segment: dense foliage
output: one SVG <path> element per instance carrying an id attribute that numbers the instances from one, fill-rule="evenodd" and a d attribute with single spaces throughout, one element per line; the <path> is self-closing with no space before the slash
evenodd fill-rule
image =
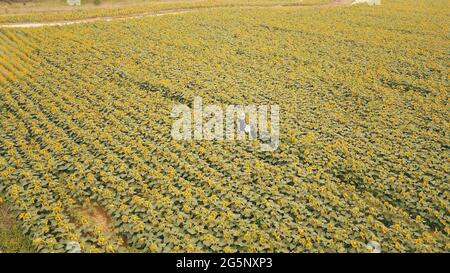
<path id="1" fill-rule="evenodd" d="M 121 17 L 142 14 L 150 14 L 159 11 L 174 11 L 182 9 L 214 8 L 231 7 L 263 7 L 283 5 L 290 6 L 307 6 L 328 4 L 334 2 L 333 0 L 187 0 L 165 1 L 149 1 L 142 2 L 138 1 L 129 5 L 124 4 L 115 6 L 113 5 L 95 9 L 91 7 L 79 6 L 70 7 L 70 10 L 58 10 L 54 7 L 45 12 L 41 11 L 46 7 L 33 11 L 32 9 L 24 13 L 16 14 L 13 12 L 4 14 L 0 14 L 0 23 L 40 22 L 53 21 L 62 21 L 69 20 L 86 19 L 98 17 Z"/>
<path id="2" fill-rule="evenodd" d="M 18 213 L 23 230 L 31 236 L 38 251 L 63 251 L 67 241 L 80 240 L 83 251 L 191 251 L 362 252 L 370 239 L 379 242 L 383 251 L 449 251 L 449 181 L 448 34 L 443 26 L 448 20 L 446 0 L 424 1 L 385 0 L 380 7 L 356 6 L 315 9 L 224 9 L 126 21 L 18 30 L 0 29 L 0 191 Z M 172 120 L 169 113 L 175 104 L 193 101 L 193 96 L 202 96 L 204 103 L 231 104 L 279 104 L 281 111 L 281 144 L 275 152 L 261 152 L 256 142 L 178 142 L 170 139 Z M 105 210 L 111 220 L 109 229 L 101 228 L 80 212 L 84 204 L 95 204 Z"/>

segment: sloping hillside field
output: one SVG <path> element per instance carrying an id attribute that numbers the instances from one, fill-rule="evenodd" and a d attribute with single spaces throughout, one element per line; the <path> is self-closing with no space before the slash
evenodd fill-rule
<path id="1" fill-rule="evenodd" d="M 7 202 L 17 215 L 20 226 L 39 252 L 65 252 L 70 241 L 79 242 L 83 252 L 139 251 L 144 252 L 365 252 L 369 241 L 379 242 L 383 252 L 446 252 L 450 250 L 449 181 L 449 77 L 448 1 L 384 0 L 381 6 L 344 5 L 315 8 L 224 8 L 126 20 L 33 28 L 0 28 L 0 202 Z M 179 104 L 193 105 L 195 97 L 201 97 L 204 105 L 279 105 L 280 144 L 273 152 L 260 150 L 260 140 L 227 141 L 177 140 L 172 138 L 172 108 Z"/>

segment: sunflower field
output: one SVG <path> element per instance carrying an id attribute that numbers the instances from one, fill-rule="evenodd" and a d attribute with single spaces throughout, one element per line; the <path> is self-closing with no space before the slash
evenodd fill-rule
<path id="1" fill-rule="evenodd" d="M 227 8 L 136 19 L 65 26 L 15 29 L 0 28 L 0 203 L 7 202 L 16 213 L 21 228 L 38 252 L 64 252 L 69 241 L 78 241 L 85 252 L 365 252 L 368 241 L 379 242 L 383 252 L 446 252 L 450 250 L 449 163 L 449 49 L 447 0 L 384 0 L 381 6 L 356 5 L 316 8 Z M 195 96 L 201 96 L 205 104 L 278 104 L 280 108 L 280 146 L 274 152 L 262 152 L 255 141 L 176 141 L 171 138 L 171 109 L 175 104 L 192 102 Z"/>
<path id="2" fill-rule="evenodd" d="M 139 0 L 134 1 L 130 1 L 130 4 L 114 5 L 98 8 L 86 7 L 85 9 L 84 5 L 72 7 L 71 10 L 64 9 L 60 10 L 54 10 L 42 11 L 41 9 L 33 10 L 25 13 L 11 11 L 8 10 L 5 12 L 0 9 L 0 23 L 42 22 L 53 21 L 62 21 L 94 18 L 99 16 L 106 17 L 121 17 L 133 15 L 140 15 L 150 14 L 153 12 L 162 12 L 195 9 L 234 7 L 240 7 L 244 8 L 257 7 L 286 6 L 295 7 L 302 6 L 323 5 L 341 1 L 342 3 L 348 0 L 340 0 L 336 1 L 332 0 Z"/>

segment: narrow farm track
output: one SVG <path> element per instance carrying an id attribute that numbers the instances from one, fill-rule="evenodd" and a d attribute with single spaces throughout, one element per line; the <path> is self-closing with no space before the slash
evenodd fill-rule
<path id="1" fill-rule="evenodd" d="M 238 5 L 230 6 L 196 7 L 180 8 L 151 11 L 142 13 L 123 16 L 111 16 L 97 17 L 85 19 L 42 22 L 20 23 L 9 23 L 0 25 L 1 28 L 28 28 L 48 26 L 60 26 L 76 24 L 90 23 L 102 21 L 106 22 L 114 20 L 122 20 L 146 17 L 153 17 L 167 15 L 171 15 L 202 10 L 213 10 L 231 8 L 247 9 L 256 8 L 268 9 L 281 8 L 317 8 L 332 7 L 340 5 L 346 5 L 351 4 L 352 0 L 337 0 L 326 4 L 304 5 L 281 4 L 269 6 L 261 5 Z"/>

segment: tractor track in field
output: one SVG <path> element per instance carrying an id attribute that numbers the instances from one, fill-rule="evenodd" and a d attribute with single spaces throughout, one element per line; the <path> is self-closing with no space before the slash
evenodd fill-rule
<path id="1" fill-rule="evenodd" d="M 352 0 L 336 0 L 332 2 L 324 4 L 317 4 L 305 5 L 281 4 L 268 6 L 266 5 L 237 5 L 229 6 L 231 5 L 204 7 L 193 7 L 169 9 L 158 10 L 121 16 L 109 16 L 88 18 L 84 19 L 66 20 L 42 22 L 14 23 L 1 24 L 0 28 L 28 28 L 48 26 L 60 26 L 78 24 L 100 22 L 106 22 L 119 20 L 123 20 L 147 17 L 154 17 L 159 16 L 179 14 L 203 10 L 232 9 L 247 9 L 258 8 L 262 9 L 301 8 L 317 8 L 332 7 L 342 5 L 347 5 L 351 4 Z"/>

